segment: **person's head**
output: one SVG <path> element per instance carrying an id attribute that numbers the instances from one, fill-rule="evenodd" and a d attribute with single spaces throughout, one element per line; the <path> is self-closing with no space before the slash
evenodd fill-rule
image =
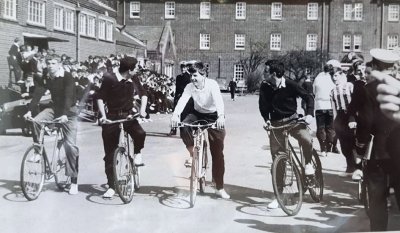
<path id="1" fill-rule="evenodd" d="M 48 73 L 52 76 L 53 76 L 58 72 L 61 67 L 61 57 L 55 54 L 51 54 L 53 55 L 48 55 L 46 58 L 46 62 L 48 70 Z"/>
<path id="2" fill-rule="evenodd" d="M 196 88 L 200 89 L 203 87 L 204 81 L 206 77 L 206 69 L 203 63 L 201 62 L 195 62 L 188 70 L 188 71 L 191 75 L 191 81 L 194 85 Z"/>
<path id="3" fill-rule="evenodd" d="M 186 65 L 186 62 L 185 61 L 181 61 L 180 64 L 180 68 L 182 73 L 186 72 L 188 68 Z"/>
<path id="4" fill-rule="evenodd" d="M 271 60 L 267 60 L 265 63 L 264 72 L 268 74 L 270 69 L 271 65 L 275 63 L 279 63 L 278 62 L 277 60 L 269 59 Z"/>
<path id="5" fill-rule="evenodd" d="M 126 72 L 133 71 L 136 67 L 137 62 L 138 62 L 136 58 L 128 56 L 125 57 L 120 60 L 119 72 L 121 73 L 121 74 Z"/>
<path id="6" fill-rule="evenodd" d="M 32 51 L 32 46 L 28 45 L 26 45 L 26 51 L 28 52 Z"/>
<path id="7" fill-rule="evenodd" d="M 393 74 L 394 66 L 394 65 L 400 58 L 397 54 L 389 50 L 385 49 L 372 49 L 370 50 L 370 54 L 372 57 L 372 70 L 385 71 L 392 74 Z"/>
<path id="8" fill-rule="evenodd" d="M 14 39 L 14 43 L 19 44 L 20 43 L 20 39 L 18 37 Z"/>
<path id="9" fill-rule="evenodd" d="M 93 56 L 89 55 L 88 58 L 89 61 L 92 61 L 93 60 Z"/>
<path id="10" fill-rule="evenodd" d="M 280 62 L 274 62 L 269 65 L 269 72 L 272 77 L 277 78 L 282 78 L 284 74 L 285 70 L 284 69 L 284 64 Z"/>
<path id="11" fill-rule="evenodd" d="M 326 65 L 330 65 L 331 67 L 329 71 L 330 75 L 334 75 L 337 72 L 342 70 L 340 62 L 338 60 L 332 59 L 333 60 L 329 60 L 326 64 Z"/>

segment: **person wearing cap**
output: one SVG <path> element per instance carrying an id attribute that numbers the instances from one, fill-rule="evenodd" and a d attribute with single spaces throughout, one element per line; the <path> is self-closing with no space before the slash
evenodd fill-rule
<path id="1" fill-rule="evenodd" d="M 47 72 L 37 84 L 34 91 L 33 96 L 28 108 L 29 110 L 24 116 L 25 119 L 32 119 L 32 114 L 37 108 L 41 97 L 45 94 L 46 90 L 50 90 L 51 98 L 53 103 L 51 107 L 46 108 L 39 113 L 34 118 L 35 121 L 48 121 L 55 120 L 59 122 L 63 130 L 64 144 L 67 159 L 66 168 L 66 174 L 64 175 L 71 177 L 71 185 L 68 193 L 73 195 L 78 193 L 78 185 L 77 181 L 78 177 L 79 157 L 79 150 L 76 142 L 77 138 L 77 121 L 78 109 L 76 105 L 76 100 L 74 79 L 70 73 L 65 71 L 62 67 L 60 56 L 56 55 L 46 56 Z M 38 143 L 40 129 L 40 125 L 34 122 L 33 127 L 33 141 Z M 40 155 L 36 154 L 31 160 L 31 162 L 39 162 L 43 159 Z"/>
<path id="2" fill-rule="evenodd" d="M 206 77 L 206 69 L 202 62 L 197 62 L 188 70 L 191 75 L 191 83 L 186 86 L 183 93 L 176 106 L 171 119 L 171 126 L 176 127 L 181 120 L 181 115 L 189 99 L 192 98 L 194 102 L 194 107 L 190 113 L 181 121 L 188 124 L 201 120 L 211 123 L 216 122 L 217 129 L 210 128 L 208 131 L 208 135 L 212 160 L 212 176 L 216 186 L 215 194 L 224 199 L 229 199 L 230 195 L 224 190 L 224 178 L 225 166 L 223 148 L 224 150 L 224 141 L 226 132 L 224 128 L 225 124 L 224 104 L 220 90 L 217 81 L 207 78 Z M 183 127 L 181 133 L 182 140 L 190 154 L 189 160 L 185 161 L 185 166 L 190 166 L 193 153 L 193 147 L 194 145 L 192 131 L 191 127 Z"/>
<path id="3" fill-rule="evenodd" d="M 183 61 L 180 63 L 181 73 L 176 78 L 175 92 L 174 99 L 174 109 L 182 95 L 185 88 L 191 81 L 191 77 L 188 71 L 188 67 L 194 64 L 193 60 L 189 62 Z M 186 105 L 181 115 L 181 122 L 187 116 L 188 112 L 190 112 L 193 107 L 193 102 L 191 99 Z M 176 135 L 176 128 L 172 128 L 170 133 L 168 134 L 171 135 Z"/>
<path id="4" fill-rule="evenodd" d="M 261 84 L 259 100 L 259 110 L 265 122 L 266 127 L 270 125 L 275 126 L 281 126 L 299 119 L 297 112 L 297 98 L 300 97 L 305 100 L 307 106 L 304 119 L 309 125 L 313 119 L 314 111 L 314 97 L 294 81 L 284 77 L 284 64 L 277 62 L 273 62 L 269 64 L 269 71 L 270 77 Z M 315 171 L 311 162 L 313 146 L 312 145 L 312 138 L 306 125 L 301 124 L 291 129 L 288 133 L 298 141 L 303 151 L 305 159 L 305 175 L 314 175 Z M 275 137 L 269 136 L 271 151 L 273 161 L 282 149 L 281 147 L 284 143 L 283 131 L 278 129 L 274 131 L 275 133 Z M 270 209 L 275 209 L 280 207 L 276 199 L 266 206 Z"/>
<path id="5" fill-rule="evenodd" d="M 318 74 L 315 79 L 313 85 L 313 91 L 315 98 L 315 115 L 317 126 L 317 138 L 320 144 L 321 156 L 327 156 L 327 152 L 332 152 L 335 135 L 335 132 L 333 128 L 333 111 L 330 100 L 330 94 L 335 85 L 332 79 L 333 74 L 337 71 L 342 69 L 339 61 L 335 60 L 329 60 L 324 67 L 324 71 Z"/>
<path id="6" fill-rule="evenodd" d="M 380 106 L 377 99 L 378 93 L 378 86 L 381 82 L 377 74 L 391 74 L 394 64 L 398 58 L 388 50 L 384 49 L 372 49 L 370 53 L 372 57 L 372 68 L 371 77 L 367 78 L 368 82 L 364 87 L 363 99 L 358 98 L 360 102 L 353 104 L 358 107 L 357 112 L 356 149 L 356 155 L 362 157 L 367 151 L 368 146 L 371 140 L 372 148 L 370 157 L 365 168 L 364 179 L 366 181 L 369 199 L 369 215 L 371 231 L 383 231 L 387 230 L 388 218 L 387 202 L 388 190 L 388 177 L 393 177 L 395 182 L 391 183 L 394 187 L 397 196 L 400 189 L 398 180 L 400 167 L 395 164 L 393 158 L 398 157 L 398 137 L 392 137 L 392 130 L 396 127 L 396 123 L 389 118 L 380 110 Z M 391 148 L 397 148 L 391 154 Z"/>
<path id="7" fill-rule="evenodd" d="M 115 120 L 128 118 L 133 115 L 134 97 L 137 93 L 141 99 L 140 116 L 144 118 L 146 116 L 147 94 L 136 75 L 131 75 L 137 65 L 137 60 L 133 57 L 128 56 L 121 59 L 119 69 L 112 73 L 104 73 L 103 76 L 102 84 L 96 96 L 100 115 L 99 123 L 102 123 Z M 102 135 L 105 154 L 104 160 L 105 164 L 105 171 L 108 182 L 108 189 L 103 195 L 104 198 L 112 198 L 115 193 L 113 166 L 113 154 L 118 145 L 120 129 L 118 124 L 102 124 Z M 133 138 L 134 144 L 134 162 L 135 166 L 143 166 L 141 151 L 144 147 L 146 133 L 136 119 L 124 123 L 124 130 Z M 108 111 L 105 111 L 106 104 Z"/>

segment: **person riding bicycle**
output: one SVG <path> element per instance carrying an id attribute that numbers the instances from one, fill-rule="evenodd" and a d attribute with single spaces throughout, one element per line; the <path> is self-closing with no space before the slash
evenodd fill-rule
<path id="1" fill-rule="evenodd" d="M 178 102 L 172 117 L 171 120 L 172 127 L 176 127 L 180 121 L 180 116 L 190 98 L 192 97 L 194 101 L 194 109 L 187 115 L 183 121 L 185 123 L 192 123 L 196 121 L 206 121 L 209 123 L 216 122 L 217 129 L 209 129 L 208 134 L 212 159 L 212 176 L 216 186 L 215 193 L 220 197 L 229 200 L 230 196 L 224 189 L 224 175 L 225 169 L 223 149 L 224 147 L 224 140 L 226 132 L 224 128 L 225 124 L 224 104 L 219 87 L 216 81 L 211 79 L 206 78 L 206 69 L 202 62 L 196 62 L 189 70 L 191 77 L 191 83 L 186 86 L 182 95 Z M 189 127 L 183 127 L 181 134 L 182 139 L 186 147 L 190 154 L 190 158 L 186 161 L 185 165 L 190 165 L 193 154 L 194 144 L 192 133 L 192 129 Z"/>
<path id="2" fill-rule="evenodd" d="M 29 106 L 29 110 L 24 116 L 25 120 L 32 118 L 32 114 L 37 108 L 41 98 L 48 89 L 51 93 L 52 107 L 46 108 L 34 117 L 34 121 L 49 121 L 54 120 L 60 123 L 64 138 L 64 145 L 67 159 L 66 168 L 66 175 L 71 177 L 71 185 L 69 190 L 69 194 L 73 195 L 78 193 L 78 187 L 77 180 L 78 174 L 79 150 L 76 144 L 77 134 L 77 119 L 78 109 L 76 105 L 75 86 L 74 80 L 71 74 L 62 68 L 61 57 L 55 54 L 46 57 L 47 69 L 46 75 L 43 75 L 42 79 L 38 82 L 33 94 L 33 97 Z M 33 126 L 33 139 L 35 143 L 38 143 L 40 128 L 40 124 L 34 123 Z M 41 156 L 35 156 L 33 160 L 39 160 Z"/>
<path id="3" fill-rule="evenodd" d="M 104 73 L 102 84 L 97 94 L 99 111 L 101 115 L 100 123 L 104 123 L 109 121 L 128 118 L 134 114 L 133 109 L 134 96 L 137 94 L 141 99 L 140 116 L 144 118 L 146 115 L 147 93 L 136 76 L 130 74 L 135 70 L 137 62 L 136 58 L 127 56 L 121 59 L 119 69 L 114 71 L 114 73 Z M 105 154 L 104 160 L 105 162 L 105 171 L 107 178 L 109 187 L 103 195 L 104 198 L 110 198 L 115 195 L 113 164 L 113 158 L 114 152 L 118 145 L 120 129 L 118 124 L 102 124 L 102 135 Z M 134 144 L 134 164 L 137 166 L 143 166 L 141 151 L 144 147 L 146 133 L 140 125 L 137 120 L 133 120 L 124 123 L 124 130 L 133 138 Z M 106 104 L 108 111 L 105 111 Z"/>
<path id="4" fill-rule="evenodd" d="M 306 108 L 304 120 L 308 123 L 312 122 L 314 111 L 314 100 L 312 95 L 310 94 L 295 82 L 284 77 L 284 65 L 276 61 L 268 61 L 269 71 L 270 77 L 263 81 L 260 88 L 259 107 L 260 112 L 267 125 L 277 126 L 281 126 L 300 118 L 296 113 L 297 105 L 296 97 L 301 97 L 306 103 Z M 305 158 L 305 175 L 313 175 L 315 172 L 313 167 L 310 162 L 312 157 L 312 138 L 306 125 L 300 124 L 290 130 L 289 134 L 295 138 L 299 143 L 303 151 Z M 270 136 L 270 143 L 272 159 L 274 160 L 280 151 L 282 150 L 281 145 L 284 145 L 284 138 L 282 133 L 282 129 L 274 130 L 274 136 Z M 279 207 L 277 200 L 275 198 L 268 206 L 271 210 Z"/>

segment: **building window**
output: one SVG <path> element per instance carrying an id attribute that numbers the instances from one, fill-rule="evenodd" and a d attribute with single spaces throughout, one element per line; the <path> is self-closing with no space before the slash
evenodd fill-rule
<path id="1" fill-rule="evenodd" d="M 8 19 L 12 19 L 16 20 L 16 1 L 18 0 L 4 0 L 4 10 L 3 17 Z"/>
<path id="2" fill-rule="evenodd" d="M 271 9 L 271 19 L 276 20 L 281 20 L 282 18 L 282 3 L 280 3 L 274 2 L 273 4 L 272 2 Z"/>
<path id="3" fill-rule="evenodd" d="M 317 34 L 307 34 L 306 49 L 308 51 L 316 51 L 317 49 Z"/>
<path id="4" fill-rule="evenodd" d="M 235 50 L 245 50 L 245 34 L 235 34 Z"/>
<path id="5" fill-rule="evenodd" d="M 106 27 L 106 40 L 111 41 L 113 41 L 113 23 L 111 22 L 107 22 Z"/>
<path id="6" fill-rule="evenodd" d="M 244 69 L 243 65 L 239 64 L 235 64 L 234 67 L 234 78 L 236 81 L 237 82 L 243 80 L 244 80 Z"/>
<path id="7" fill-rule="evenodd" d="M 96 24 L 95 26 L 96 21 L 96 18 L 93 16 L 88 16 L 87 19 L 87 36 L 94 37 L 96 36 L 95 33 Z"/>
<path id="8" fill-rule="evenodd" d="M 174 76 L 173 75 L 174 64 L 168 63 L 166 63 L 164 69 L 164 74 L 170 78 Z"/>
<path id="9" fill-rule="evenodd" d="M 236 5 L 236 11 L 235 18 L 239 20 L 242 20 L 246 18 L 246 3 L 244 2 L 237 2 Z"/>
<path id="10" fill-rule="evenodd" d="M 75 20 L 74 14 L 75 12 L 76 11 L 72 10 L 65 9 L 65 31 L 72 32 L 74 32 L 74 18 Z"/>
<path id="11" fill-rule="evenodd" d="M 351 49 L 351 35 L 343 35 L 343 51 L 350 51 Z"/>
<path id="12" fill-rule="evenodd" d="M 54 11 L 54 29 L 62 30 L 64 29 L 63 26 L 63 18 L 64 20 L 63 8 L 58 6 L 55 6 Z"/>
<path id="13" fill-rule="evenodd" d="M 45 2 L 33 0 L 29 0 L 28 7 L 28 18 L 27 22 L 31 24 L 39 25 L 41 26 L 45 26 Z"/>
<path id="14" fill-rule="evenodd" d="M 200 34 L 200 49 L 205 50 L 209 50 L 210 48 L 210 34 Z"/>
<path id="15" fill-rule="evenodd" d="M 277 51 L 281 50 L 281 34 L 277 33 L 273 33 L 272 35 L 271 33 L 270 44 L 270 50 L 275 50 Z"/>
<path id="16" fill-rule="evenodd" d="M 362 43 L 362 36 L 360 35 L 354 35 L 353 38 L 353 50 L 356 51 L 361 51 Z"/>
<path id="17" fill-rule="evenodd" d="M 344 20 L 354 20 L 358 21 L 362 20 L 363 16 L 363 4 L 361 3 L 355 3 L 354 5 L 352 4 L 344 4 Z"/>
<path id="18" fill-rule="evenodd" d="M 99 20 L 98 23 L 98 38 L 104 40 L 105 40 L 106 33 L 105 29 L 106 31 L 106 22 L 103 20 Z"/>
<path id="19" fill-rule="evenodd" d="M 387 38 L 387 49 L 393 50 L 394 49 L 398 47 L 399 47 L 399 43 L 398 36 L 396 35 L 389 35 Z"/>
<path id="20" fill-rule="evenodd" d="M 394 4 L 389 4 L 388 9 L 388 21 L 399 21 L 399 16 L 400 8 L 399 10 L 400 5 Z"/>
<path id="21" fill-rule="evenodd" d="M 210 19 L 211 13 L 211 3 L 209 2 L 201 2 L 200 5 L 200 19 Z"/>
<path id="22" fill-rule="evenodd" d="M 174 19 L 175 17 L 175 2 L 165 2 L 165 19 Z"/>
<path id="23" fill-rule="evenodd" d="M 307 20 L 318 20 L 318 3 L 308 3 L 307 8 Z"/>
<path id="24" fill-rule="evenodd" d="M 130 18 L 140 18 L 140 2 L 138 2 L 134 1 L 136 2 L 130 2 Z"/>
<path id="25" fill-rule="evenodd" d="M 86 35 L 86 21 L 87 17 L 86 14 L 81 13 L 79 17 L 79 33 L 82 35 Z"/>

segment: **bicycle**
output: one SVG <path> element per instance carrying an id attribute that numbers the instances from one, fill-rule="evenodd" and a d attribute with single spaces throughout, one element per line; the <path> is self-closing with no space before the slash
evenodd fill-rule
<path id="1" fill-rule="evenodd" d="M 369 216 L 369 199 L 367 181 L 366 172 L 367 164 L 371 157 L 371 155 L 373 143 L 374 136 L 372 134 L 371 137 L 369 144 L 368 142 L 367 150 L 364 155 L 364 156 L 361 157 L 361 162 L 362 172 L 363 174 L 361 178 L 358 182 L 358 199 L 360 204 L 363 204 L 367 216 Z"/>
<path id="2" fill-rule="evenodd" d="M 197 192 L 198 188 L 201 194 L 205 193 L 206 179 L 206 175 L 208 163 L 207 148 L 207 140 L 205 139 L 207 130 L 210 128 L 216 128 L 216 123 L 209 123 L 201 124 L 205 121 L 197 121 L 191 124 L 182 122 L 178 124 L 178 127 L 189 127 L 194 128 L 193 132 L 192 132 L 194 140 L 193 156 L 192 161 L 191 167 L 190 186 L 190 207 L 194 207 L 195 202 L 196 200 Z"/>
<path id="3" fill-rule="evenodd" d="M 115 187 L 116 191 L 123 202 L 127 204 L 131 202 L 133 198 L 134 192 L 140 190 L 140 171 L 139 166 L 135 166 L 133 162 L 133 158 L 131 146 L 133 138 L 131 141 L 129 135 L 124 129 L 124 123 L 130 121 L 136 120 L 139 115 L 138 113 L 131 118 L 117 120 L 105 122 L 101 124 L 119 124 L 120 132 L 119 139 L 119 143 L 114 153 L 113 160 L 113 167 Z"/>
<path id="4" fill-rule="evenodd" d="M 289 140 L 289 131 L 300 124 L 306 124 L 306 122 L 299 120 L 295 120 L 281 126 L 273 126 L 271 125 L 265 128 L 271 138 L 271 132 L 275 136 L 274 130 L 281 129 L 284 137 L 284 145 L 281 145 L 282 152 L 277 155 L 272 164 L 272 177 L 274 193 L 281 208 L 285 213 L 291 216 L 295 215 L 300 211 L 303 200 L 303 196 L 306 191 L 309 190 L 310 195 L 315 202 L 320 202 L 323 197 L 323 178 L 321 161 L 315 149 L 312 150 L 312 156 L 311 163 L 315 171 L 315 174 L 310 176 L 305 175 L 305 162 L 302 149 L 300 147 L 300 157 L 298 156 Z"/>
<path id="5" fill-rule="evenodd" d="M 60 190 L 64 190 L 70 183 L 70 177 L 65 175 L 66 169 L 66 158 L 64 146 L 64 139 L 62 129 L 59 122 L 55 121 L 37 121 L 33 119 L 29 119 L 27 120 L 41 125 L 38 143 L 35 143 L 28 148 L 25 153 L 22 160 L 20 174 L 20 184 L 24 195 L 27 200 L 32 201 L 38 198 L 43 188 L 44 182 L 53 178 L 54 177 L 56 185 Z M 56 133 L 53 148 L 53 152 L 50 160 L 46 152 L 44 141 L 46 130 L 46 126 L 49 126 L 54 124 Z"/>

